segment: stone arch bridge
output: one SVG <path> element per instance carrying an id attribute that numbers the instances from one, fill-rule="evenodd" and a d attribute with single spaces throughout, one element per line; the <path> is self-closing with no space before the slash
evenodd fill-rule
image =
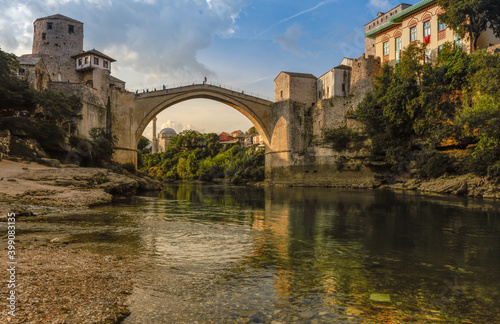
<path id="1" fill-rule="evenodd" d="M 164 110 L 178 103 L 193 99 L 209 99 L 223 103 L 237 110 L 249 119 L 255 126 L 268 144 L 270 133 L 271 101 L 265 100 L 242 92 L 238 92 L 217 86 L 205 84 L 192 85 L 138 94 L 135 97 L 135 119 L 137 122 L 137 128 L 135 131 L 135 136 L 138 141 L 146 127 L 152 120 L 157 115 Z"/>
<path id="2" fill-rule="evenodd" d="M 115 106 L 115 110 L 111 112 L 111 131 L 118 139 L 114 160 L 121 163 L 130 162 L 137 163 L 137 144 L 147 125 L 161 112 L 178 103 L 189 100 L 202 98 L 217 101 L 236 109 L 250 120 L 262 137 L 266 148 L 266 169 L 271 168 L 272 161 L 289 160 L 286 156 L 290 151 L 290 130 L 287 122 L 276 108 L 274 102 L 259 98 L 245 93 L 231 90 L 218 86 L 207 84 L 195 84 L 191 85 L 134 94 L 128 92 L 128 98 L 121 96 L 114 98 L 118 104 Z M 277 154 L 278 159 L 271 159 L 272 154 Z"/>

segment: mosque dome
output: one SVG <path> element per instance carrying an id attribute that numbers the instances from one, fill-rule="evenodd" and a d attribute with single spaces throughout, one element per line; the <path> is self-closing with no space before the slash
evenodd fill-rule
<path id="1" fill-rule="evenodd" d="M 160 132 L 160 134 L 170 134 L 177 135 L 176 131 L 174 129 L 170 128 L 163 128 Z"/>

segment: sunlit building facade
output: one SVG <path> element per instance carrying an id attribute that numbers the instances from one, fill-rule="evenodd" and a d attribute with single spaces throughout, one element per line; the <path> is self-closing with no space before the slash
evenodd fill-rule
<path id="1" fill-rule="evenodd" d="M 460 47 L 469 54 L 472 50 L 469 38 L 461 39 L 457 33 L 440 20 L 440 15 L 445 11 L 438 5 L 436 0 L 424 0 L 412 6 L 407 7 L 400 4 L 397 8 L 406 8 L 386 18 L 383 24 L 375 24 L 371 22 L 365 26 L 365 35 L 367 44 L 374 44 L 375 51 L 375 55 L 381 58 L 382 62 L 394 66 L 400 61 L 402 51 L 409 45 L 417 41 L 427 45 L 425 56 L 426 63 L 435 61 L 440 52 L 444 47 L 446 43 L 450 43 Z M 500 43 L 500 39 L 496 38 L 491 29 L 482 33 L 478 41 L 478 48 L 483 48 Z"/>

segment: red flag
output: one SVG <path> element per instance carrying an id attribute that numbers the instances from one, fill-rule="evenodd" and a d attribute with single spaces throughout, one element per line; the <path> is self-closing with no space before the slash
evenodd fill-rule
<path id="1" fill-rule="evenodd" d="M 427 44 L 430 42 L 430 35 L 426 36 L 424 38 L 424 43 Z"/>

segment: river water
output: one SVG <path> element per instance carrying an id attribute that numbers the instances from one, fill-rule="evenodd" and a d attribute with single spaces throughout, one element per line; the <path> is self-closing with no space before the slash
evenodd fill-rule
<path id="1" fill-rule="evenodd" d="M 187 184 L 168 186 L 164 191 L 123 201 L 112 206 L 96 208 L 90 212 L 51 220 L 61 228 L 71 228 L 72 242 L 92 242 L 89 248 L 104 253 L 113 253 L 127 257 L 133 268 L 134 291 L 129 300 L 131 313 L 124 323 L 448 323 L 500 323 L 500 203 L 450 197 L 429 197 L 386 191 L 342 191 L 330 189 L 298 188 L 264 188 Z"/>

